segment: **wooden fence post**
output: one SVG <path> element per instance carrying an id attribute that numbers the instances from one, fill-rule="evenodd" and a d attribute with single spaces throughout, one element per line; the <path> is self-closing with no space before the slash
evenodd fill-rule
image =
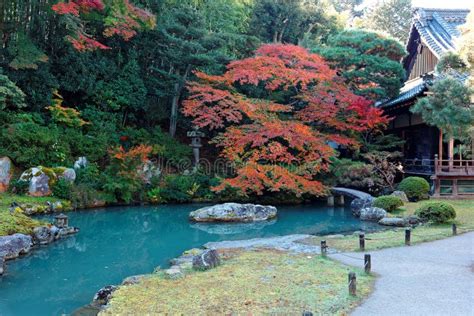
<path id="1" fill-rule="evenodd" d="M 411 244 L 411 229 L 406 229 L 405 232 L 405 245 L 410 246 Z"/>
<path id="2" fill-rule="evenodd" d="M 348 275 L 348 282 L 349 294 L 353 296 L 357 295 L 356 294 L 357 283 L 356 280 L 356 275 L 354 272 L 350 272 Z"/>
<path id="3" fill-rule="evenodd" d="M 321 244 L 320 249 L 321 247 L 321 252 L 322 256 L 326 256 L 327 252 L 327 245 L 326 240 L 321 240 Z"/>
<path id="4" fill-rule="evenodd" d="M 371 255 L 369 254 L 365 254 L 364 257 L 364 265 L 365 271 L 368 275 L 371 271 Z"/>
<path id="5" fill-rule="evenodd" d="M 366 234 L 363 233 L 359 234 L 359 246 L 361 251 L 364 251 L 365 249 L 365 235 Z"/>
<path id="6" fill-rule="evenodd" d="M 452 224 L 452 233 L 453 235 L 457 235 L 457 225 L 456 224 Z"/>

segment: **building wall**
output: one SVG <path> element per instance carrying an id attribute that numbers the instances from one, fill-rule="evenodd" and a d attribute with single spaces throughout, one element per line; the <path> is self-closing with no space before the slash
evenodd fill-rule
<path id="1" fill-rule="evenodd" d="M 428 49 L 428 47 L 423 44 L 419 44 L 418 49 L 418 54 L 416 55 L 415 60 L 408 79 L 409 80 L 418 78 L 423 75 L 434 71 L 438 61 L 437 57 Z"/>

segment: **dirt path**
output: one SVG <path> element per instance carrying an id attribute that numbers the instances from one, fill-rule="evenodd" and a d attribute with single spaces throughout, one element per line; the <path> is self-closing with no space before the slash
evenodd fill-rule
<path id="1" fill-rule="evenodd" d="M 372 271 L 379 275 L 374 291 L 364 303 L 353 311 L 352 315 L 443 315 L 474 315 L 474 233 L 469 233 L 458 236 L 409 247 L 401 247 L 369 252 L 372 258 Z M 363 267 L 363 253 L 344 253 L 342 254 L 331 254 L 330 257 L 347 264 Z"/>

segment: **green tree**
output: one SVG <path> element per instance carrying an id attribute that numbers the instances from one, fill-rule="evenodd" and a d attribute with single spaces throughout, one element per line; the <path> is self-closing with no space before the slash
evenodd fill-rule
<path id="1" fill-rule="evenodd" d="M 319 0 L 256 0 L 250 27 L 253 33 L 257 35 L 261 40 L 265 42 L 298 44 L 308 38 L 319 41 L 327 38 L 329 34 L 336 32 L 342 28 L 336 16 L 328 14 L 329 4 Z"/>
<path id="2" fill-rule="evenodd" d="M 360 30 L 346 30 L 334 36 L 330 36 L 326 47 L 314 47 L 313 51 L 319 52 L 325 59 L 329 61 L 332 67 L 338 69 L 347 83 L 355 93 L 366 97 L 373 100 L 379 100 L 388 99 L 397 96 L 400 88 L 404 80 L 405 73 L 399 61 L 405 54 L 405 50 L 397 41 L 383 36 L 379 34 Z"/>
<path id="3" fill-rule="evenodd" d="M 6 108 L 15 109 L 22 108 L 26 106 L 24 101 L 25 95 L 22 90 L 15 85 L 8 77 L 2 74 L 0 68 L 0 110 L 5 110 Z"/>
<path id="4" fill-rule="evenodd" d="M 407 41 L 412 21 L 412 0 L 378 0 L 375 6 L 368 10 L 360 20 L 356 24 L 361 27 L 376 31 L 383 31 L 389 34 L 389 35 L 403 43 Z"/>

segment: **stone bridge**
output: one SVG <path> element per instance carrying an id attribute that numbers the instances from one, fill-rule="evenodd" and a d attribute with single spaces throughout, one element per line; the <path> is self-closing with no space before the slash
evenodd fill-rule
<path id="1" fill-rule="evenodd" d="M 333 194 L 329 196 L 327 201 L 329 206 L 340 205 L 340 206 L 344 205 L 345 199 L 343 198 L 347 197 L 351 199 L 357 199 L 357 198 L 365 200 L 372 200 L 373 198 L 370 194 L 360 191 L 352 189 L 339 187 L 334 187 L 329 191 Z"/>

